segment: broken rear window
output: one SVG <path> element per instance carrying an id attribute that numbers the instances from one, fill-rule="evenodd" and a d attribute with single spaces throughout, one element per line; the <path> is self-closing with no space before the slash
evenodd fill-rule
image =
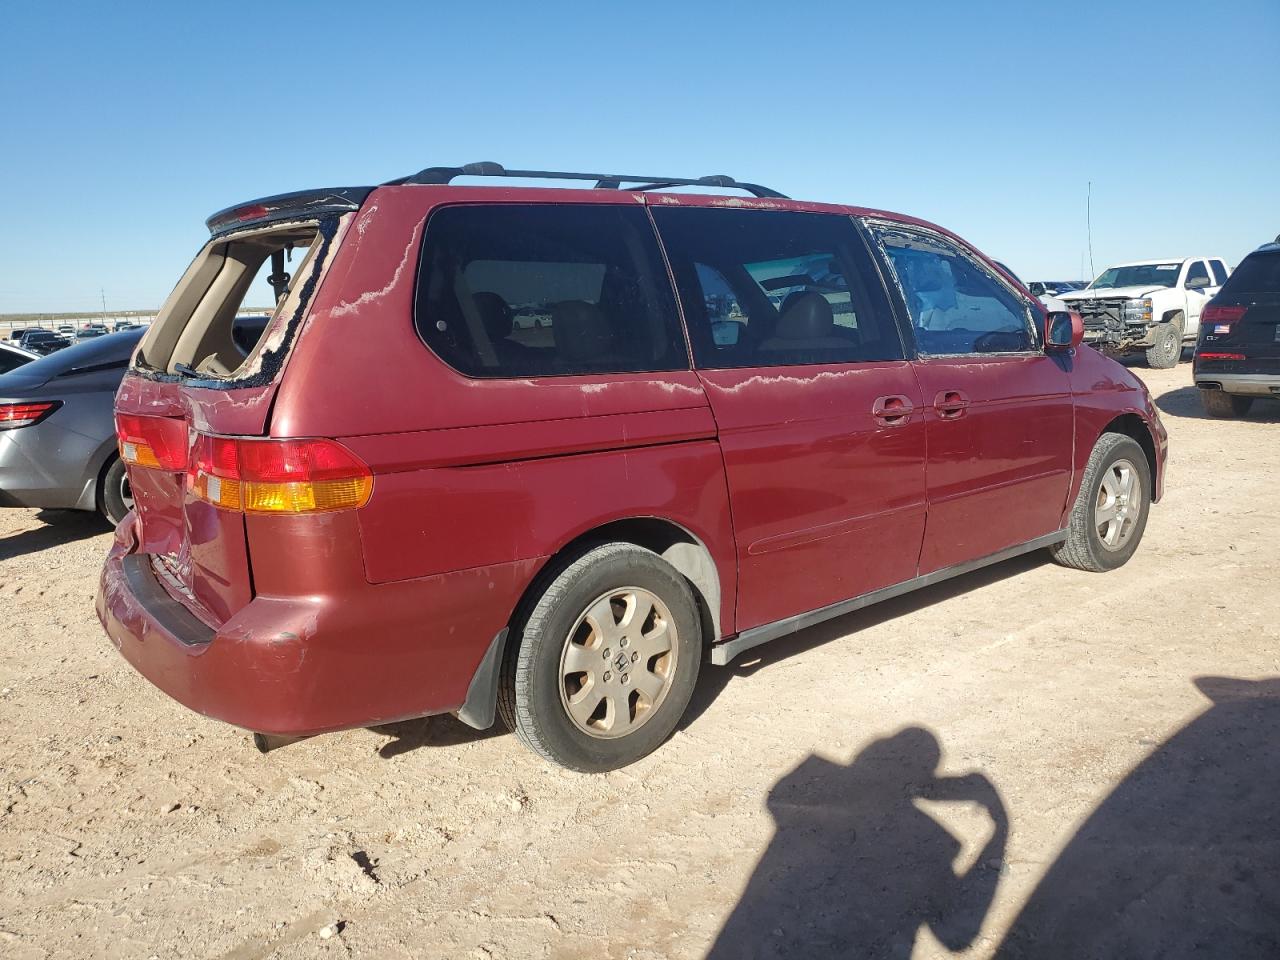
<path id="1" fill-rule="evenodd" d="M 297 293 L 315 265 L 315 253 L 322 244 L 318 224 L 282 225 L 211 241 L 194 260 L 160 312 L 142 344 L 136 359 L 138 367 L 152 372 L 200 379 L 235 380 L 255 374 L 268 328 L 278 328 L 275 319 L 297 308 Z"/>

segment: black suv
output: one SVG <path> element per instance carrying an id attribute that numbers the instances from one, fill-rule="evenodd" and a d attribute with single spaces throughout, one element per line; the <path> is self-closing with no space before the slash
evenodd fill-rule
<path id="1" fill-rule="evenodd" d="M 1215 417 L 1245 416 L 1257 397 L 1280 397 L 1280 241 L 1263 245 L 1245 258 L 1202 312 L 1199 336 L 1195 351 L 1193 373 L 1206 412 Z"/>

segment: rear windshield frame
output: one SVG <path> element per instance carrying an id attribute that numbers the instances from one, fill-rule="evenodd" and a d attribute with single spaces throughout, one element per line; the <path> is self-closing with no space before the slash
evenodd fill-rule
<path id="1" fill-rule="evenodd" d="M 276 379 L 292 347 L 330 253 L 343 213 L 295 220 L 285 220 L 251 226 L 241 231 L 231 231 L 214 235 L 201 249 L 261 233 L 294 226 L 315 228 L 317 249 L 311 259 L 310 272 L 299 289 L 296 307 L 273 345 L 262 351 L 252 371 L 242 376 L 228 378 L 193 376 L 170 372 L 156 367 L 147 361 L 141 344 L 134 354 L 131 369 L 136 375 L 158 382 L 181 383 L 187 387 L 227 390 L 265 386 Z M 264 338 L 270 333 L 279 316 L 274 312 L 263 333 Z M 158 317 L 153 327 L 163 319 Z"/>

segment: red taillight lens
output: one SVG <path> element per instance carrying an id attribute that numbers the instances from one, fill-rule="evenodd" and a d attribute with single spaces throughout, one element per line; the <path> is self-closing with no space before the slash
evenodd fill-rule
<path id="1" fill-rule="evenodd" d="M 185 470 L 188 462 L 187 451 L 188 434 L 185 421 L 172 418 L 124 414 L 116 414 L 116 424 L 121 458 L 126 464 L 175 472 Z"/>
<path id="2" fill-rule="evenodd" d="M 15 429 L 36 424 L 47 417 L 62 404 L 59 400 L 46 402 L 18 403 L 0 403 L 0 430 Z"/>
<path id="3" fill-rule="evenodd" d="M 1201 325 L 1213 324 L 1230 325 L 1240 321 L 1248 310 L 1246 306 L 1221 306 L 1209 305 L 1204 308 L 1201 315 Z"/>
<path id="4" fill-rule="evenodd" d="M 345 447 L 335 441 L 319 439 L 287 440 L 228 438 L 201 435 L 193 446 L 190 485 L 194 496 L 227 509 L 267 513 L 310 513 L 359 508 L 367 503 L 372 491 L 373 478 L 370 468 Z"/>
<path id="5" fill-rule="evenodd" d="M 1246 354 L 1233 352 L 1202 352 L 1198 354 L 1198 358 L 1202 360 L 1214 360 L 1231 361 L 1246 360 Z"/>

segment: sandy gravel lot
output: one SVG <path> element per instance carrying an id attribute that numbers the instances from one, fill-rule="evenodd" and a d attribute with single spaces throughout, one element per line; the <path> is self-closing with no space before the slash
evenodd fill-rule
<path id="1" fill-rule="evenodd" d="M 1151 384 L 1172 438 L 1165 502 L 1153 510 L 1145 542 L 1130 565 L 1106 577 L 1063 570 L 1035 554 L 781 640 L 731 668 L 706 668 L 688 723 L 661 752 L 624 771 L 591 778 L 549 768 L 499 729 L 478 735 L 449 717 L 328 736 L 259 756 L 244 733 L 186 712 L 132 673 L 100 632 L 91 604 L 108 533 L 89 517 L 15 510 L 0 515 L 0 957 L 49 957 L 695 958 L 803 955 L 902 956 L 1280 955 L 1280 582 L 1280 403 L 1234 423 L 1203 419 L 1186 364 L 1172 371 L 1137 370 Z M 792 951 L 802 935 L 822 949 Z"/>

